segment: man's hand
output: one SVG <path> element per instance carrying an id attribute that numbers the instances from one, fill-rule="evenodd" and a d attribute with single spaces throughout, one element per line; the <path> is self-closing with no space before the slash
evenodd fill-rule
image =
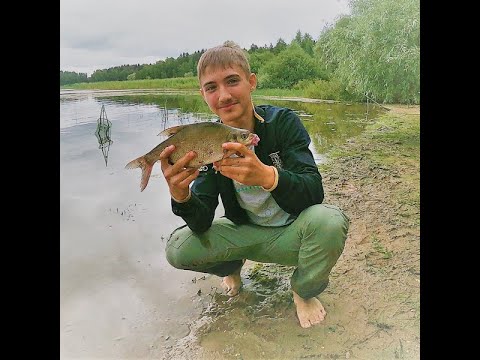
<path id="1" fill-rule="evenodd" d="M 263 186 L 266 190 L 273 186 L 275 178 L 275 174 L 272 167 L 264 164 L 261 162 L 253 151 L 248 149 L 245 145 L 239 143 L 229 142 L 222 144 L 222 147 L 226 153 L 223 159 L 214 163 L 214 168 L 223 175 L 239 182 L 245 185 Z M 238 157 L 228 157 L 235 153 Z"/>
<path id="2" fill-rule="evenodd" d="M 178 200 L 182 200 L 187 198 L 189 194 L 189 185 L 199 174 L 199 169 L 187 168 L 185 167 L 191 160 L 197 156 L 196 152 L 191 151 L 177 161 L 175 164 L 171 165 L 168 160 L 171 154 L 175 151 L 175 145 L 170 145 L 162 151 L 160 155 L 161 169 L 169 187 L 170 193 L 173 198 Z"/>

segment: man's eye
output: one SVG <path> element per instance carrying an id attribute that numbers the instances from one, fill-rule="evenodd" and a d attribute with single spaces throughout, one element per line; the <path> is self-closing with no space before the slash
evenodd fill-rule
<path id="1" fill-rule="evenodd" d="M 206 88 L 205 86 L 205 91 L 207 92 L 211 92 L 215 90 L 215 86 L 207 86 Z"/>
<path id="2" fill-rule="evenodd" d="M 234 79 L 229 79 L 228 82 L 228 84 L 235 84 L 239 82 L 239 79 L 233 78 Z"/>

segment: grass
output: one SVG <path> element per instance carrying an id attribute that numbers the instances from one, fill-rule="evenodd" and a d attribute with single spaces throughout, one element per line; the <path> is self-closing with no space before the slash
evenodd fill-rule
<path id="1" fill-rule="evenodd" d="M 328 161 L 320 166 L 320 171 L 329 170 L 336 160 L 344 158 L 353 159 L 361 157 L 368 158 L 370 169 L 385 169 L 396 176 L 400 184 L 399 188 L 391 189 L 391 193 L 400 204 L 406 204 L 418 207 L 420 200 L 420 173 L 419 169 L 420 157 L 420 123 L 418 115 L 408 115 L 391 112 L 383 114 L 371 124 L 367 125 L 363 134 L 355 139 L 356 146 L 343 146 L 334 148 L 328 155 Z M 373 181 L 368 176 L 364 178 L 364 182 Z"/>
<path id="2" fill-rule="evenodd" d="M 60 87 L 62 89 L 91 90 L 112 90 L 145 89 L 174 90 L 190 90 L 199 92 L 199 85 L 197 77 L 183 77 L 179 78 L 159 79 L 136 80 L 118 81 L 109 81 L 90 83 L 85 83 L 71 84 Z M 253 95 L 255 97 L 269 96 L 288 97 L 305 97 L 305 93 L 303 90 L 293 89 L 256 89 Z"/>
<path id="3" fill-rule="evenodd" d="M 304 97 L 306 93 L 302 90 L 296 89 L 256 89 L 253 95 L 254 97 L 257 96 L 263 96 L 294 97 Z"/>
<path id="4" fill-rule="evenodd" d="M 393 253 L 385 248 L 383 244 L 377 239 L 375 235 L 373 235 L 372 238 L 372 243 L 374 250 L 382 255 L 384 259 L 390 259 L 393 255 Z"/>
<path id="5" fill-rule="evenodd" d="M 197 77 L 183 77 L 181 78 L 157 79 L 134 80 L 120 81 L 109 81 L 89 83 L 85 83 L 71 84 L 61 87 L 61 89 L 97 90 L 117 90 L 140 89 L 167 89 L 190 90 L 198 90 L 199 88 Z"/>

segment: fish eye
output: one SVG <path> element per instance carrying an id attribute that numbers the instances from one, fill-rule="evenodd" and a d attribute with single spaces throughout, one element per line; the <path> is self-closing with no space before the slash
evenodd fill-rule
<path id="1" fill-rule="evenodd" d="M 245 140 L 246 138 L 247 140 L 248 134 L 244 133 L 243 133 L 241 136 L 241 138 Z"/>

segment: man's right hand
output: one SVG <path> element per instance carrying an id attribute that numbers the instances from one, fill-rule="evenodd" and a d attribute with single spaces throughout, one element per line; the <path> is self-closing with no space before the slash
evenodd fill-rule
<path id="1" fill-rule="evenodd" d="M 169 163 L 169 157 L 175 150 L 175 145 L 170 145 L 162 151 L 160 155 L 161 169 L 169 187 L 170 193 L 173 198 L 180 201 L 186 199 L 189 195 L 189 185 L 199 174 L 199 169 L 187 168 L 186 165 L 198 155 L 195 152 L 191 151 L 181 158 L 173 165 Z"/>

